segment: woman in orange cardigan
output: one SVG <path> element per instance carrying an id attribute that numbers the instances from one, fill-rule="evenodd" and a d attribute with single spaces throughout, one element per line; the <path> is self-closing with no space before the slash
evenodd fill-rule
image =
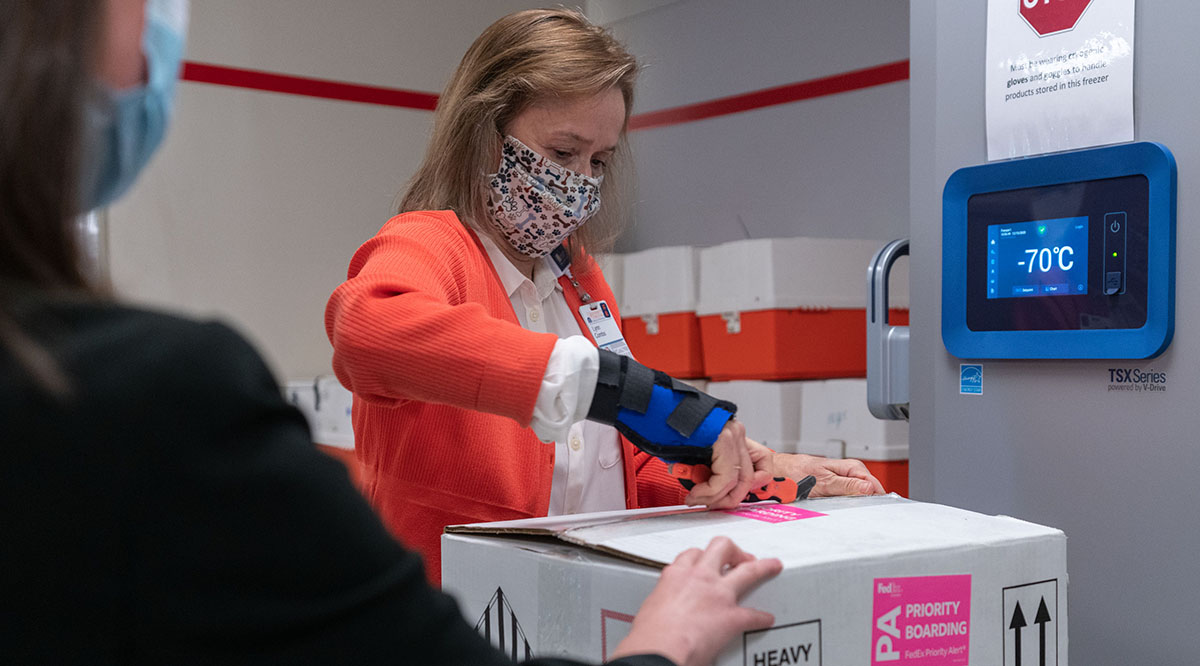
<path id="1" fill-rule="evenodd" d="M 610 247 L 621 208 L 615 205 L 637 64 L 617 41 L 576 12 L 561 9 L 521 11 L 496 21 L 472 44 L 440 99 L 430 147 L 395 216 L 353 256 L 346 281 L 333 293 L 325 313 L 337 377 L 354 393 L 353 424 L 368 497 L 397 536 L 424 555 L 431 579 L 440 579 L 440 534 L 445 525 L 681 503 L 730 507 L 773 474 L 818 476 L 817 494 L 881 493 L 882 488 L 860 462 L 777 455 L 749 440 L 732 416 L 736 408 L 636 364 L 621 339 L 613 294 L 587 252 Z M 710 465 L 713 477 L 685 495 L 663 461 Z"/>

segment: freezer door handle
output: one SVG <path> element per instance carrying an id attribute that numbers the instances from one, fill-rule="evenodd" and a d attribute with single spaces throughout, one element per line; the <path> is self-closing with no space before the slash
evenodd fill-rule
<path id="1" fill-rule="evenodd" d="M 893 266 L 898 258 L 909 254 L 909 240 L 905 238 L 891 241 L 878 252 L 868 267 L 867 274 L 868 303 L 867 312 L 867 400 L 870 411 L 876 418 L 888 420 L 907 420 L 909 413 L 909 327 L 889 325 L 888 292 L 888 280 Z"/>

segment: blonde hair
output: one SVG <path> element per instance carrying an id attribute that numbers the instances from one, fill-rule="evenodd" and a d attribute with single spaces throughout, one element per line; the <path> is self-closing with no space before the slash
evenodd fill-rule
<path id="1" fill-rule="evenodd" d="M 435 114 L 432 137 L 425 156 L 398 205 L 398 211 L 452 209 L 463 223 L 489 236 L 493 233 L 486 221 L 487 175 L 496 171 L 505 129 L 520 112 L 543 99 L 593 96 L 616 86 L 624 97 L 626 125 L 632 108 L 637 62 L 613 36 L 578 12 L 564 8 L 521 11 L 505 16 L 488 27 L 469 48 L 439 100 Z M 573 234 L 570 246 L 574 260 L 579 258 L 584 247 L 593 252 L 609 251 L 623 227 L 624 211 L 621 202 L 627 182 L 628 146 L 623 125 L 619 144 L 607 167 L 601 191 L 603 203 L 599 211 Z"/>

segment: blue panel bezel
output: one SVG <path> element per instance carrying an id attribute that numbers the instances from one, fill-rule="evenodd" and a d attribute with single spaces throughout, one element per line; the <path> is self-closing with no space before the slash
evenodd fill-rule
<path id="1" fill-rule="evenodd" d="M 942 338 L 948 353 L 963 359 L 1126 359 L 1151 358 L 1164 352 L 1173 337 L 1175 287 L 1176 165 L 1172 152 L 1158 142 L 1139 142 L 1072 152 L 1013 160 L 958 169 L 948 180 L 943 193 Z M 1145 325 L 1136 329 L 1025 331 L 971 331 L 967 325 L 967 204 L 972 195 L 1111 178 L 1143 174 L 1149 182 L 1148 239 L 1147 252 L 1150 257 L 1167 257 L 1166 261 L 1149 261 L 1147 278 L 1147 308 Z"/>

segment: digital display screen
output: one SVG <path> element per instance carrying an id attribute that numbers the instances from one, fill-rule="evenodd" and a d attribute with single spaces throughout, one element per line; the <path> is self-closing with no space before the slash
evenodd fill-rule
<path id="1" fill-rule="evenodd" d="M 1077 216 L 1003 224 L 988 225 L 987 244 L 987 299 L 1004 298 L 1077 295 L 1087 294 L 1088 288 L 1088 217 Z"/>
<path id="2" fill-rule="evenodd" d="M 965 319 L 969 331 L 1008 331 L 1114 329 L 1138 328 L 1146 322 L 1149 181 L 1142 174 L 1104 179 L 974 194 L 967 199 Z"/>

